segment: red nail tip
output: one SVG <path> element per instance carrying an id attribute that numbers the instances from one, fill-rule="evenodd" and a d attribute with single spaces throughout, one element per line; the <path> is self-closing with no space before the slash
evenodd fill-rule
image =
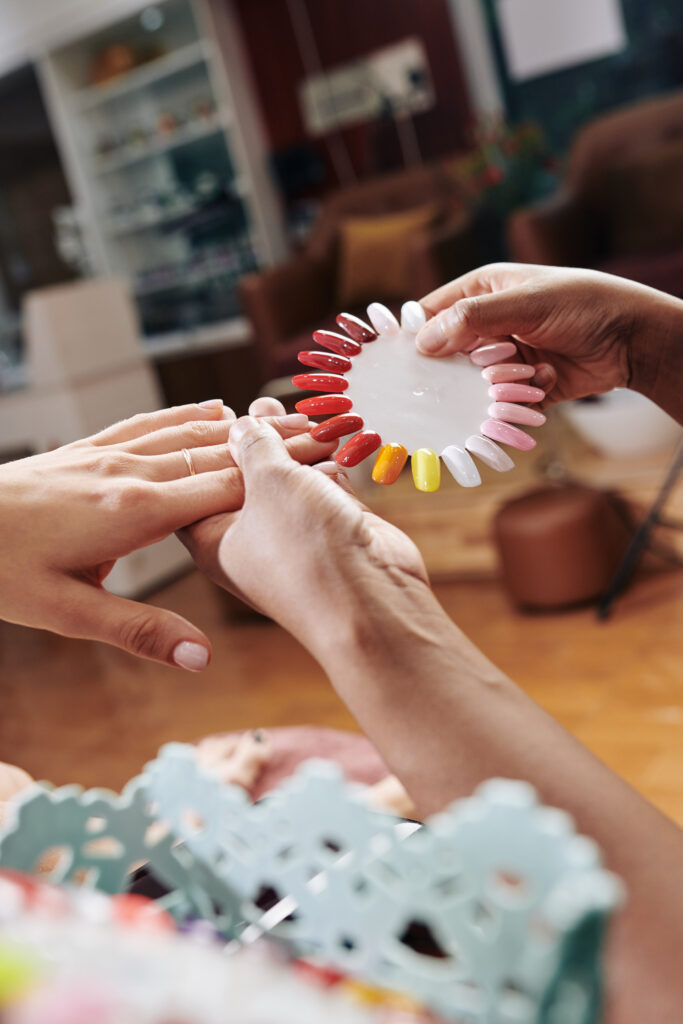
<path id="1" fill-rule="evenodd" d="M 337 324 L 345 330 L 356 342 L 365 343 L 375 340 L 378 336 L 377 332 L 367 324 L 354 315 L 346 313 L 341 313 L 336 318 Z"/>
<path id="2" fill-rule="evenodd" d="M 324 347 L 329 349 L 334 352 L 346 356 L 355 356 L 362 350 L 359 341 L 331 331 L 323 330 L 318 330 L 313 333 L 313 340 Z"/>
<path id="3" fill-rule="evenodd" d="M 349 468 L 357 465 L 381 446 L 381 440 L 380 435 L 372 431 L 361 431 L 348 440 L 336 454 L 334 458 L 339 465 Z"/>
<path id="4" fill-rule="evenodd" d="M 323 442 L 334 440 L 346 435 L 351 434 L 362 429 L 363 425 L 363 421 L 360 416 L 352 414 L 343 414 L 335 416 L 311 429 L 310 434 L 315 440 Z"/>
<path id="5" fill-rule="evenodd" d="M 332 394 L 328 395 L 311 397 L 299 401 L 295 406 L 298 412 L 305 413 L 309 415 L 329 415 L 343 413 L 349 411 L 352 407 L 352 401 L 349 397 L 339 394 Z"/>
<path id="6" fill-rule="evenodd" d="M 351 369 L 352 365 L 351 360 L 344 356 L 332 354 L 327 352 L 309 351 L 303 351 L 298 354 L 298 361 L 304 365 L 324 370 L 340 373 L 344 373 Z"/>
<path id="7" fill-rule="evenodd" d="M 322 373 L 309 373 L 293 376 L 292 383 L 297 387 L 304 390 L 315 390 L 334 393 L 345 391 L 348 387 L 349 382 L 346 378 L 332 374 Z"/>

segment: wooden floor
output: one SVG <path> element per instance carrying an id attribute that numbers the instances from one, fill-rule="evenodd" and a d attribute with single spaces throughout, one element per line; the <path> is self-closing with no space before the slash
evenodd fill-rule
<path id="1" fill-rule="evenodd" d="M 168 739 L 189 740 L 213 731 L 308 722 L 354 729 L 354 724 L 315 663 L 298 644 L 276 626 L 262 620 L 227 620 L 220 592 L 195 572 L 160 592 L 153 600 L 188 616 L 208 632 L 214 643 L 214 662 L 203 676 L 191 676 L 136 659 L 113 649 L 0 624 L 0 759 L 20 764 L 39 778 L 118 788 Z M 541 616 L 522 615 L 511 608 L 495 580 L 437 584 L 437 594 L 449 613 L 482 649 L 568 728 L 678 822 L 683 824 L 683 571 L 675 570 L 642 577 L 621 601 L 611 622 L 598 624 L 591 609 Z"/>

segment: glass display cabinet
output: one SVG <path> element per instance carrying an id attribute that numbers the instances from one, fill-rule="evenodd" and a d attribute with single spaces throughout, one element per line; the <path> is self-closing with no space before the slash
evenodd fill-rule
<path id="1" fill-rule="evenodd" d="M 245 338 L 245 326 L 240 314 L 236 285 L 240 276 L 283 255 L 284 245 L 278 203 L 267 177 L 265 150 L 260 148 L 247 76 L 217 43 L 217 32 L 230 32 L 230 25 L 217 26 L 209 3 L 202 0 L 164 0 L 48 54 L 41 63 L 43 83 L 78 212 L 91 271 L 129 275 L 138 306 L 142 325 L 151 349 Z"/>

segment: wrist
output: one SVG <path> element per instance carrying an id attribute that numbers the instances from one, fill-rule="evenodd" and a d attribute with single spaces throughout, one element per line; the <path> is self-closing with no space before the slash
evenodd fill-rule
<path id="1" fill-rule="evenodd" d="M 629 343 L 629 357 L 630 375 L 626 386 L 645 395 L 680 422 L 683 422 L 683 312 L 683 301 L 663 293 L 650 290 L 648 301 L 634 318 Z"/>

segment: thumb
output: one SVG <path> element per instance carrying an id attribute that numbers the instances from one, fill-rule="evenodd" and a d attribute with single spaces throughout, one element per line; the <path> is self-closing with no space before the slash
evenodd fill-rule
<path id="1" fill-rule="evenodd" d="M 284 468 L 291 467 L 292 461 L 283 440 L 272 426 L 260 419 L 246 416 L 237 420 L 231 427 L 228 444 L 230 451 L 236 463 L 242 471 L 246 491 L 253 488 L 259 478 L 278 467 Z"/>
<path id="2" fill-rule="evenodd" d="M 417 347 L 422 354 L 443 356 L 474 348 L 479 340 L 504 335 L 518 335 L 532 330 L 538 324 L 539 312 L 538 295 L 533 301 L 528 291 L 521 288 L 510 288 L 503 291 L 463 298 L 441 311 L 426 324 L 417 335 Z"/>
<path id="3" fill-rule="evenodd" d="M 116 596 L 98 587 L 84 582 L 74 581 L 71 589 L 62 593 L 62 624 L 65 635 L 104 642 L 123 649 L 137 656 L 192 671 L 201 671 L 208 665 L 211 654 L 210 643 L 203 633 L 180 616 L 167 610 Z"/>

